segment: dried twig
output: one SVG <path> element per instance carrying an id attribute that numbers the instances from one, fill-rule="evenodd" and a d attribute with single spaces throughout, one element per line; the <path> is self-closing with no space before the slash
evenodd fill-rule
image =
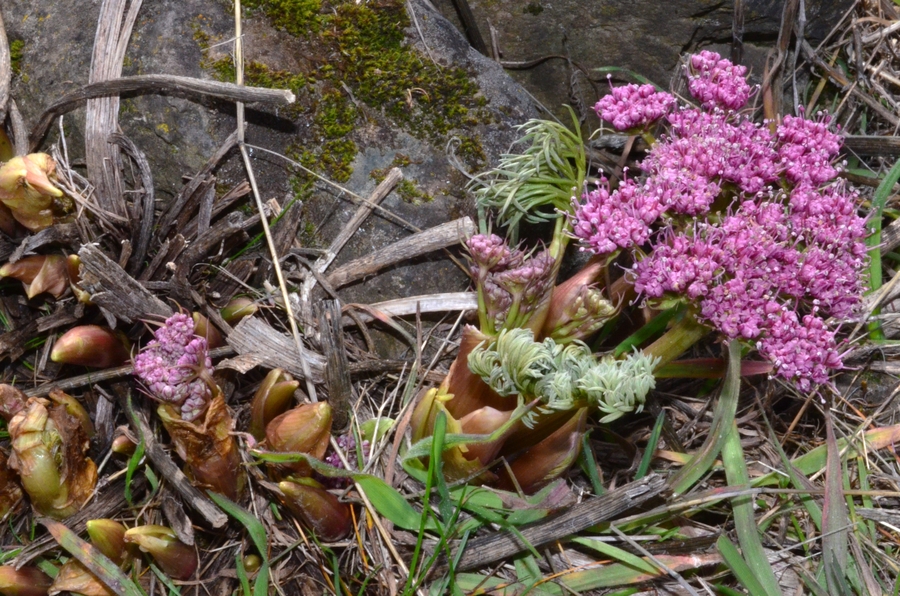
<path id="1" fill-rule="evenodd" d="M 349 239 L 353 236 L 358 228 L 372 212 L 375 205 L 379 204 L 396 186 L 403 178 L 402 172 L 397 168 L 392 168 L 384 179 L 371 194 L 368 200 L 359 207 L 354 215 L 341 231 L 332 241 L 325 254 L 315 262 L 314 267 L 318 273 L 323 273 L 333 261 Z M 310 306 L 311 293 L 317 282 L 315 276 L 311 275 L 304 282 L 300 292 L 301 303 L 307 310 Z"/>
<path id="2" fill-rule="evenodd" d="M 469 541 L 455 567 L 457 571 L 476 569 L 525 551 L 529 546 L 536 547 L 567 537 L 607 520 L 660 494 L 666 489 L 665 479 L 659 475 L 651 474 L 637 481 L 627 484 L 605 494 L 575 505 L 557 515 L 538 521 L 515 532 L 506 532 L 479 537 Z M 447 571 L 447 561 L 443 556 L 430 573 L 438 575 Z"/>
<path id="3" fill-rule="evenodd" d="M 38 146 L 46 134 L 54 119 L 77 108 L 87 100 L 94 98 L 113 96 L 128 92 L 138 94 L 157 94 L 170 93 L 194 100 L 201 98 L 215 98 L 229 101 L 260 102 L 281 105 L 293 103 L 296 97 L 288 90 L 271 89 L 240 86 L 228 83 L 171 75 L 154 74 L 118 78 L 113 80 L 90 84 L 66 95 L 45 110 L 30 135 L 30 144 L 33 151 Z"/>
<path id="4" fill-rule="evenodd" d="M 475 224 L 468 216 L 432 228 L 400 240 L 382 249 L 375 251 L 344 265 L 337 269 L 327 277 L 328 282 L 335 288 L 341 287 L 391 265 L 409 260 L 427 253 L 457 244 L 475 233 Z"/>

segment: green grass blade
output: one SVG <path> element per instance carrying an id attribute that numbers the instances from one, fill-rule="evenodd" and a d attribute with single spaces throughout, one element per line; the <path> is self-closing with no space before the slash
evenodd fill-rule
<path id="1" fill-rule="evenodd" d="M 606 492 L 599 474 L 596 460 L 593 448 L 590 442 L 590 430 L 582 436 L 582 441 L 581 452 L 579 457 L 582 468 L 590 480 L 595 495 L 600 495 Z"/>
<path id="2" fill-rule="evenodd" d="M 222 509 L 246 528 L 250 537 L 260 556 L 264 561 L 268 560 L 268 543 L 267 534 L 264 527 L 260 521 L 248 511 L 224 496 L 211 491 L 206 491 L 210 498 Z"/>
<path id="3" fill-rule="evenodd" d="M 419 531 L 421 516 L 403 497 L 400 493 L 380 479 L 374 476 L 363 474 L 358 474 L 353 477 L 365 492 L 372 504 L 378 512 L 397 526 L 410 531 Z M 437 531 L 437 527 L 433 519 L 429 518 L 426 524 L 426 530 Z"/>
<path id="4" fill-rule="evenodd" d="M 769 431 L 770 443 L 776 450 L 782 462 L 783 467 L 795 489 L 811 491 L 816 488 L 806 477 L 801 474 L 789 459 L 770 426 Z M 814 498 L 809 495 L 802 495 L 800 501 L 810 518 L 813 522 L 817 530 L 821 532 L 822 524 L 822 512 Z"/>
<path id="5" fill-rule="evenodd" d="M 142 592 L 126 574 L 114 563 L 93 546 L 80 538 L 62 523 L 42 517 L 39 522 L 44 525 L 59 545 L 81 563 L 105 585 L 116 594 L 122 596 L 142 596 Z"/>
<path id="6" fill-rule="evenodd" d="M 755 518 L 752 495 L 737 497 L 732 500 L 735 528 L 744 558 L 748 566 L 768 596 L 780 596 L 781 592 L 773 570 L 764 551 Z M 722 447 L 722 458 L 729 487 L 749 487 L 750 481 L 736 424 L 732 418 L 730 427 L 725 434 L 725 440 Z"/>
<path id="7" fill-rule="evenodd" d="M 243 525 L 247 530 L 249 535 L 263 562 L 256 576 L 253 592 L 254 596 L 264 596 L 268 593 L 269 575 L 268 550 L 268 538 L 264 527 L 256 517 L 246 510 L 226 497 L 211 491 L 206 491 L 210 498 L 224 511 Z"/>
<path id="8" fill-rule="evenodd" d="M 181 591 L 164 572 L 151 562 L 150 567 L 152 572 L 168 590 L 170 596 L 181 596 Z"/>
<path id="9" fill-rule="evenodd" d="M 665 418 L 665 412 L 661 411 L 656 420 L 640 463 L 635 475 L 635 480 L 641 479 L 648 473 L 650 465 L 652 461 L 653 455 L 657 448 L 663 425 Z"/>
<path id="10" fill-rule="evenodd" d="M 865 244 L 869 247 L 869 291 L 875 291 L 881 287 L 883 274 L 881 256 L 882 230 L 882 222 L 884 207 L 893 190 L 894 186 L 900 178 L 900 160 L 898 160 L 887 174 L 877 188 L 872 201 L 872 207 L 867 224 L 872 231 Z M 879 321 L 871 321 L 869 325 L 871 339 L 885 339 Z M 872 314 L 878 314 L 878 309 Z"/>
<path id="11" fill-rule="evenodd" d="M 235 569 L 238 580 L 241 587 L 241 591 L 244 596 L 252 596 L 249 581 L 240 551 L 235 555 L 235 562 L 236 566 Z"/>
<path id="12" fill-rule="evenodd" d="M 717 549 L 722 556 L 725 562 L 737 580 L 747 591 L 752 596 L 768 596 L 767 592 L 742 557 L 736 546 L 724 535 L 720 535 L 716 543 Z"/>
<path id="13" fill-rule="evenodd" d="M 641 328 L 630 336 L 623 340 L 615 349 L 613 353 L 614 357 L 618 358 L 638 346 L 645 342 L 658 333 L 662 332 L 674 317 L 684 312 L 684 307 L 680 305 L 662 312 Z"/>
<path id="14" fill-rule="evenodd" d="M 124 496 L 129 506 L 134 507 L 131 488 L 134 473 L 136 472 L 145 452 L 145 444 L 142 437 L 129 460 L 126 471 L 125 486 Z"/>
<path id="15" fill-rule="evenodd" d="M 661 572 L 659 568 L 638 556 L 605 542 L 588 538 L 573 538 L 572 541 L 586 547 L 598 552 L 625 565 L 632 567 L 635 571 L 647 574 L 658 574 Z"/>
<path id="16" fill-rule="evenodd" d="M 741 355 L 741 348 L 738 340 L 733 340 L 728 346 L 729 362 L 727 372 L 714 414 L 713 420 L 706 439 L 700 449 L 689 462 L 670 478 L 669 484 L 675 494 L 680 494 L 686 492 L 712 467 L 735 417 L 740 389 Z"/>
<path id="17" fill-rule="evenodd" d="M 849 557 L 849 517 L 843 492 L 841 456 L 834 433 L 830 409 L 825 408 L 825 417 L 827 458 L 826 465 L 824 505 L 822 519 L 822 550 L 826 581 L 830 594 L 842 594 L 846 585 L 846 573 Z"/>

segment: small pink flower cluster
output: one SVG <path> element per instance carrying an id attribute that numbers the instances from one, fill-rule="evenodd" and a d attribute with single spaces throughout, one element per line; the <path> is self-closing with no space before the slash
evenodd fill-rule
<path id="1" fill-rule="evenodd" d="M 838 173 L 832 162 L 837 156 L 841 146 L 841 137 L 829 131 L 827 127 L 831 118 L 823 114 L 817 121 L 786 115 L 777 131 L 779 144 L 778 155 L 786 179 L 793 184 L 809 184 L 813 186 L 819 186 L 835 178 Z"/>
<path id="2" fill-rule="evenodd" d="M 212 369 L 212 362 L 209 357 L 206 339 L 195 335 L 193 319 L 186 314 L 181 313 L 171 316 L 154 334 L 155 339 L 149 342 L 134 359 L 134 372 L 156 399 L 180 406 L 182 418 L 191 422 L 201 416 L 212 396 L 211 391 L 204 379 Z"/>
<path id="3" fill-rule="evenodd" d="M 746 80 L 747 70 L 745 66 L 735 65 L 714 52 L 708 51 L 703 51 L 692 56 L 689 61 L 688 84 L 691 95 L 700 101 L 702 106 L 707 109 L 720 108 L 728 110 L 737 110 L 746 105 L 751 93 L 751 89 Z"/>
<path id="4" fill-rule="evenodd" d="M 662 211 L 662 203 L 651 194 L 641 193 L 633 180 L 626 180 L 614 191 L 610 192 L 608 179 L 602 178 L 595 189 L 585 194 L 583 205 L 574 200 L 575 214 L 573 225 L 573 234 L 587 244 L 598 254 L 610 253 L 619 249 L 642 244 L 647 241 L 650 235 L 650 227 L 659 217 Z"/>
<path id="5" fill-rule="evenodd" d="M 547 297 L 552 284 L 555 262 L 546 249 L 530 255 L 517 248 L 510 248 L 500 236 L 479 234 L 472 237 L 466 242 L 473 275 L 482 294 L 487 315 L 498 330 L 508 322 L 512 327 L 517 326 L 514 321 L 507 321 L 507 317 L 522 318 L 535 310 Z"/>
<path id="6" fill-rule="evenodd" d="M 611 93 L 600 99 L 593 108 L 601 119 L 611 122 L 616 129 L 622 131 L 643 128 L 656 121 L 668 112 L 675 105 L 676 99 L 671 95 L 664 92 L 658 92 L 653 85 L 647 84 L 641 85 L 629 84 L 624 86 L 612 88 Z"/>

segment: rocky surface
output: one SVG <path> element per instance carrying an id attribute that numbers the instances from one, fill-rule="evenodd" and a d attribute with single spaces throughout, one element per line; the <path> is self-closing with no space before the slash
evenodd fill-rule
<path id="1" fill-rule="evenodd" d="M 727 56 L 730 50 L 735 2 L 712 0 L 600 0 L 592 3 L 579 0 L 468 0 L 479 31 L 487 46 L 491 47 L 491 27 L 504 62 L 526 62 L 549 55 L 565 57 L 572 61 L 555 58 L 524 70 L 509 70 L 511 76 L 532 92 L 551 111 L 562 115 L 561 104 L 590 107 L 606 85 L 606 75 L 595 70 L 604 67 L 621 67 L 647 77 L 656 84 L 667 87 L 683 53 L 706 49 L 716 50 Z M 750 65 L 755 78 L 760 78 L 766 56 L 777 38 L 785 2 L 778 0 L 748 0 L 741 3 L 744 7 L 744 63 Z M 853 3 L 848 0 L 811 0 L 805 2 L 806 18 L 805 36 L 814 45 L 821 41 Z M 439 11 L 463 30 L 453 0 L 432 0 Z"/>
<path id="2" fill-rule="evenodd" d="M 516 137 L 515 126 L 536 115 L 530 99 L 499 65 L 475 52 L 449 22 L 428 6 L 415 4 L 417 27 L 408 18 L 404 2 L 387 0 L 356 6 L 352 0 L 321 7 L 321 13 L 332 12 L 365 32 L 366 22 L 379 34 L 393 35 L 391 27 L 401 26 L 400 43 L 392 45 L 374 37 L 373 55 L 401 56 L 407 61 L 395 69 L 364 56 L 370 49 L 355 39 L 341 40 L 336 32 L 357 34 L 336 16 L 325 32 L 317 15 L 291 33 L 297 23 L 277 20 L 262 1 L 245 11 L 243 22 L 249 85 L 296 86 L 298 106 L 276 112 L 249 105 L 247 142 L 300 161 L 357 195 L 368 196 L 385 170 L 399 164 L 408 182 L 385 200 L 383 206 L 411 224 L 405 228 L 373 214 L 337 259 L 337 265 L 410 234 L 410 227 L 427 228 L 474 211 L 464 189 L 467 177 L 448 163 L 448 151 L 455 147 L 470 172 L 487 166 L 486 156 L 498 156 Z M 30 125 L 51 101 L 87 82 L 100 2 L 69 1 L 13 1 L 2 6 L 9 37 L 21 46 L 12 91 Z M 123 75 L 161 73 L 228 80 L 234 73 L 229 61 L 234 19 L 229 3 L 207 0 L 145 2 L 140 10 L 126 55 Z M 143 96 L 124 100 L 120 115 L 122 130 L 146 153 L 153 170 L 158 197 L 163 201 L 173 196 L 236 127 L 232 105 L 200 105 L 175 97 Z M 344 193 L 325 183 L 312 184 L 272 153 L 253 152 L 264 199 L 275 198 L 283 205 L 295 197 L 304 202 L 303 244 L 324 247 L 357 209 Z M 464 289 L 468 280 L 439 253 L 343 290 L 345 301 L 370 302 L 407 295 Z M 83 109 L 65 117 L 66 141 L 75 164 L 83 147 Z M 218 172 L 223 188 L 244 176 L 239 162 L 233 155 Z"/>

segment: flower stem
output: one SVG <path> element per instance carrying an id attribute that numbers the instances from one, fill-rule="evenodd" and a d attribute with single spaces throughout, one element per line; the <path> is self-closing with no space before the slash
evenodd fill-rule
<path id="1" fill-rule="evenodd" d="M 689 312 L 674 325 L 660 338 L 642 351 L 648 356 L 658 356 L 660 360 L 656 367 L 657 370 L 678 357 L 710 332 L 710 328 L 700 324 Z"/>

